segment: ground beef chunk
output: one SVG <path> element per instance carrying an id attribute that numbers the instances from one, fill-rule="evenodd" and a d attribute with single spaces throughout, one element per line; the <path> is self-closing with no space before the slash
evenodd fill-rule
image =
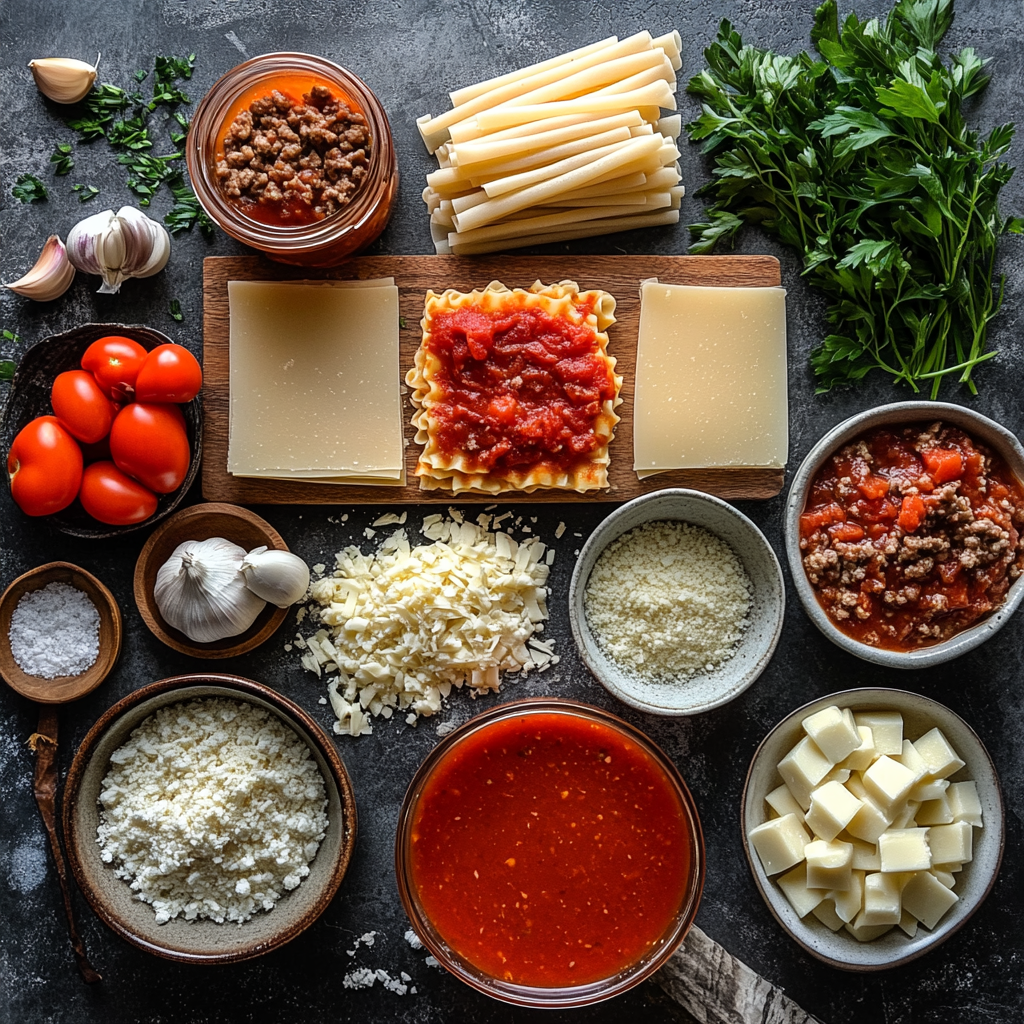
<path id="1" fill-rule="evenodd" d="M 235 117 L 224 135 L 224 157 L 217 162 L 215 172 L 220 188 L 229 198 L 268 207 L 282 222 L 307 223 L 332 215 L 350 202 L 367 174 L 371 140 L 364 116 L 334 97 L 327 86 L 316 85 L 298 103 L 277 90 L 257 100 Z"/>

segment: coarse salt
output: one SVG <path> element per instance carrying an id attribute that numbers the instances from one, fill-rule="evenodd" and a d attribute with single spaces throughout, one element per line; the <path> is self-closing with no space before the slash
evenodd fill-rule
<path id="1" fill-rule="evenodd" d="M 17 663 L 26 674 L 48 679 L 81 674 L 94 664 L 99 654 L 100 615 L 88 594 L 64 582 L 53 582 L 42 588 L 25 593 L 19 601 L 12 615 L 9 636 L 12 654 Z"/>

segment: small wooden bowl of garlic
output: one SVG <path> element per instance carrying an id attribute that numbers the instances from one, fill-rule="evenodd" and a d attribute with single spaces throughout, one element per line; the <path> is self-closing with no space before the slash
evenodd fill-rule
<path id="1" fill-rule="evenodd" d="M 282 625 L 291 605 L 304 597 L 309 585 L 309 570 L 301 559 L 291 554 L 285 541 L 269 523 L 245 508 L 223 503 L 204 503 L 181 510 L 156 529 L 142 549 L 134 573 L 134 593 L 140 615 L 151 632 L 171 648 L 194 657 L 217 660 L 247 653 L 265 642 Z"/>

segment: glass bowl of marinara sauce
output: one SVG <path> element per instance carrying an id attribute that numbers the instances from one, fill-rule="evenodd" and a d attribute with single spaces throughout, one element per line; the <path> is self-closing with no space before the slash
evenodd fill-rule
<path id="1" fill-rule="evenodd" d="M 280 262 L 309 267 L 332 267 L 373 242 L 387 226 L 397 195 L 399 168 L 386 112 L 375 94 L 354 74 L 324 58 L 295 52 L 278 52 L 255 57 L 232 69 L 219 79 L 197 107 L 184 149 L 194 191 L 204 210 L 227 234 Z"/>
<path id="2" fill-rule="evenodd" d="M 687 786 L 666 754 L 641 732 L 608 712 L 568 700 L 540 698 L 512 702 L 483 713 L 450 734 L 427 756 L 410 785 L 401 810 L 396 841 L 396 871 L 401 898 L 416 933 L 444 968 L 477 990 L 507 1003 L 540 1008 L 572 1008 L 621 994 L 658 970 L 682 942 L 696 914 L 704 879 L 704 846 L 698 815 Z"/>
<path id="3" fill-rule="evenodd" d="M 822 633 L 836 645 L 862 659 L 891 668 L 920 669 L 943 663 L 971 651 L 996 634 L 1024 600 L 1024 447 L 1012 431 L 973 410 L 946 402 L 906 401 L 867 410 L 839 424 L 810 450 L 794 477 L 785 512 L 786 549 L 795 588 L 807 614 Z"/>

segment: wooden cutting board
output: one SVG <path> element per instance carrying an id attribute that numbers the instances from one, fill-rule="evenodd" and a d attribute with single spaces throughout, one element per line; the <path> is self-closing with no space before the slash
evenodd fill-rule
<path id="1" fill-rule="evenodd" d="M 566 502 L 623 501 L 666 487 L 689 487 L 732 499 L 765 499 L 780 493 L 784 470 L 735 468 L 675 470 L 639 481 L 633 469 L 633 399 L 640 306 L 639 283 L 653 276 L 666 283 L 732 287 L 778 286 L 781 282 L 779 261 L 771 256 L 524 256 L 512 257 L 397 256 L 359 257 L 329 271 L 314 271 L 277 264 L 259 256 L 205 258 L 204 265 L 204 438 L 202 488 L 205 499 L 240 504 L 281 503 L 406 504 L 410 502 L 452 504 L 528 501 Z M 609 330 L 609 349 L 623 378 L 619 423 L 610 447 L 609 488 L 601 492 L 537 491 L 528 495 L 510 491 L 498 495 L 458 495 L 443 491 L 421 491 L 413 473 L 420 449 L 413 441 L 411 398 L 403 382 L 408 483 L 406 487 L 380 487 L 237 478 L 226 472 L 229 429 L 229 316 L 227 283 L 232 280 L 368 279 L 394 276 L 400 295 L 400 312 L 406 326 L 400 330 L 400 362 L 403 380 L 419 345 L 425 292 L 455 287 L 466 292 L 498 279 L 509 288 L 573 279 L 582 289 L 601 288 L 616 297 L 616 322 Z"/>

